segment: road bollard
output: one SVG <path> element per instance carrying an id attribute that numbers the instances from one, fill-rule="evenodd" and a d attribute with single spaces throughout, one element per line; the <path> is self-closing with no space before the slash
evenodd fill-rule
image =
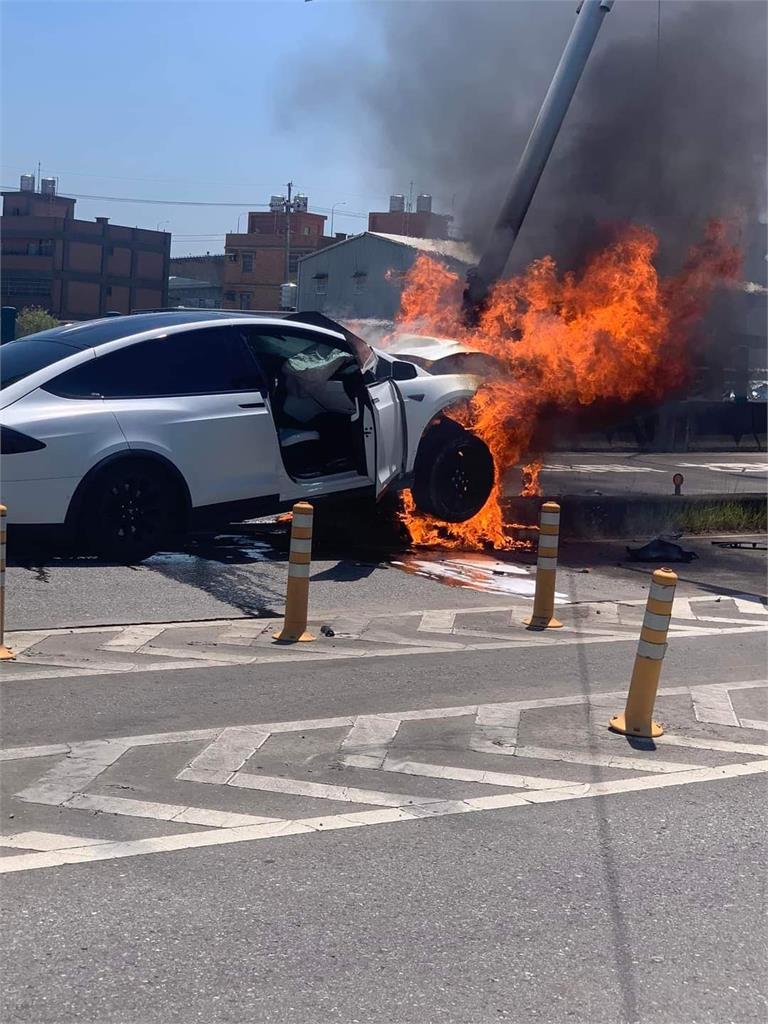
<path id="1" fill-rule="evenodd" d="M 6 554 L 6 522 L 7 510 L 4 505 L 0 505 L 0 660 L 11 660 L 15 658 L 13 651 L 6 646 L 4 640 L 5 614 Z"/>
<path id="2" fill-rule="evenodd" d="M 273 636 L 275 640 L 285 642 L 305 642 L 317 639 L 307 629 L 309 579 L 310 569 L 313 519 L 313 506 L 306 502 L 299 502 L 293 505 L 285 616 L 283 628 Z"/>
<path id="3" fill-rule="evenodd" d="M 675 590 L 678 577 L 676 573 L 666 568 L 654 570 L 646 608 L 624 713 L 611 717 L 609 725 L 610 730 L 626 735 L 653 739 L 663 734 L 663 728 L 652 717 L 667 640 Z"/>
<path id="4" fill-rule="evenodd" d="M 554 502 L 544 502 L 540 512 L 540 526 L 533 612 L 524 622 L 530 629 L 539 630 L 550 628 L 558 628 L 563 625 L 554 616 L 555 587 L 560 515 L 560 506 Z"/>

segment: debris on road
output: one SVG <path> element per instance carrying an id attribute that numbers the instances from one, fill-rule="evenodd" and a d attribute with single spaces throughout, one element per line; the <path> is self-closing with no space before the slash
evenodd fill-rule
<path id="1" fill-rule="evenodd" d="M 688 563 L 699 557 L 697 553 L 686 549 L 674 542 L 659 537 L 638 548 L 627 546 L 626 550 L 631 560 L 650 562 L 683 562 Z"/>

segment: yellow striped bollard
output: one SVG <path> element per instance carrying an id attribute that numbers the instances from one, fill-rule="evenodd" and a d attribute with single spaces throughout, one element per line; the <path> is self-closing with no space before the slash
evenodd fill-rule
<path id="1" fill-rule="evenodd" d="M 5 645 L 4 638 L 5 616 L 6 557 L 6 524 L 7 510 L 4 505 L 0 505 L 0 660 L 11 660 L 15 658 L 13 651 Z"/>
<path id="2" fill-rule="evenodd" d="M 609 725 L 611 730 L 625 735 L 646 738 L 654 738 L 663 734 L 663 727 L 652 718 L 659 681 L 662 663 L 665 654 L 677 577 L 676 573 L 666 568 L 654 570 L 646 608 L 624 713 L 611 717 Z"/>
<path id="3" fill-rule="evenodd" d="M 309 580 L 311 557 L 313 514 L 313 506 L 306 502 L 298 502 L 293 506 L 285 616 L 283 628 L 273 636 L 275 640 L 285 642 L 305 642 L 317 639 L 307 629 Z"/>
<path id="4" fill-rule="evenodd" d="M 555 588 L 560 516 L 560 507 L 557 503 L 549 501 L 543 504 L 540 513 L 540 526 L 533 612 L 524 622 L 530 629 L 539 630 L 549 628 L 558 628 L 563 625 L 554 616 Z"/>

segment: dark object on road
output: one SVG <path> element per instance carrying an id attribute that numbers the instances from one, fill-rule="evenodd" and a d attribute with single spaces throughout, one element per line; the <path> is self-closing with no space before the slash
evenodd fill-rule
<path id="1" fill-rule="evenodd" d="M 321 634 L 327 637 L 334 637 L 335 633 L 333 629 L 327 625 L 321 625 Z"/>
<path id="2" fill-rule="evenodd" d="M 638 548 L 626 547 L 629 558 L 635 561 L 652 562 L 690 562 L 699 557 L 695 552 L 686 550 L 678 544 L 659 537 Z"/>
<path id="3" fill-rule="evenodd" d="M 764 540 L 712 540 L 711 544 L 720 548 L 739 549 L 768 550 L 768 541 Z"/>

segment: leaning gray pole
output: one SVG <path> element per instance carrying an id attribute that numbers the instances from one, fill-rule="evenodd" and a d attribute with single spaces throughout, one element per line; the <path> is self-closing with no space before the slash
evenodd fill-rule
<path id="1" fill-rule="evenodd" d="M 470 316 L 481 307 L 491 287 L 501 277 L 554 144 L 606 13 L 612 8 L 614 0 L 582 0 L 577 10 L 577 18 L 516 170 L 509 192 L 478 266 L 469 276 L 465 296 L 465 308 Z"/>

